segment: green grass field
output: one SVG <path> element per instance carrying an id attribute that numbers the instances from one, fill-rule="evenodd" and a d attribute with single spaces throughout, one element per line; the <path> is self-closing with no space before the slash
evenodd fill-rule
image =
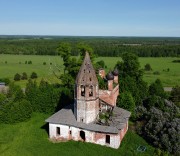
<path id="1" fill-rule="evenodd" d="M 53 71 L 54 71 L 58 74 L 59 74 L 58 70 L 62 71 L 63 73 L 63 64 L 62 60 L 60 56 L 48 56 L 26 55 L 7 55 L 1 54 L 0 57 L 0 78 L 10 78 L 12 81 L 14 76 L 17 73 L 21 74 L 25 71 L 30 77 L 30 75 L 33 71 L 37 73 L 39 78 L 37 80 L 38 82 L 43 78 L 50 83 L 59 82 L 61 81 L 54 76 Z M 169 86 L 171 87 L 180 84 L 180 65 L 177 63 L 172 63 L 173 60 L 178 59 L 176 58 L 169 57 L 165 58 L 166 57 L 156 58 L 149 57 L 145 58 L 139 58 L 141 68 L 144 68 L 145 63 L 149 63 L 154 71 L 149 72 L 145 72 L 144 76 L 144 80 L 150 84 L 150 83 L 154 82 L 157 78 L 161 79 L 163 86 L 167 87 Z M 106 72 L 110 70 L 108 69 L 113 69 L 114 66 L 119 59 L 121 62 L 121 58 L 115 57 L 100 57 L 96 59 L 96 61 L 103 60 L 104 60 L 107 66 Z M 17 84 L 22 85 L 20 86 L 24 87 L 27 81 L 19 81 L 21 82 L 17 82 Z M 159 71 L 161 75 L 154 75 L 153 72 L 155 71 Z M 33 64 L 25 64 L 25 61 L 30 61 L 31 59 L 32 63 Z M 162 70 L 167 70 L 169 67 L 169 72 Z M 46 65 L 43 65 L 43 62 L 46 62 Z M 7 64 L 4 62 L 7 61 Z M 52 63 L 52 65 L 49 64 Z"/>
<path id="2" fill-rule="evenodd" d="M 0 156 L 30 156 L 34 155 L 41 156 L 61 155 L 64 156 L 68 155 L 73 156 L 75 155 L 80 156 L 85 156 L 83 155 L 90 156 L 111 156 L 115 155 L 128 156 L 146 156 L 153 155 L 154 151 L 154 148 L 147 144 L 143 139 L 133 132 L 129 131 L 123 140 L 121 145 L 119 149 L 114 149 L 103 146 L 97 145 L 90 143 L 77 142 L 73 141 L 57 143 L 53 143 L 48 140 L 48 133 L 44 127 L 45 123 L 44 121 L 49 115 L 42 114 L 38 113 L 34 113 L 32 117 L 29 121 L 11 125 L 7 124 L 0 124 Z M 142 153 L 137 151 L 137 147 L 140 145 L 143 145 L 147 147 L 146 151 Z"/>

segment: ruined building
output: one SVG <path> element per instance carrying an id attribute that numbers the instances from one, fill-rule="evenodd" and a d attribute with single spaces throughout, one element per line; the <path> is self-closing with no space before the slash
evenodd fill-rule
<path id="1" fill-rule="evenodd" d="M 105 73 L 103 69 L 99 69 L 99 75 L 103 78 L 107 79 L 107 90 L 99 90 L 98 80 L 95 71 L 93 67 L 88 53 L 87 52 L 76 79 L 74 100 L 74 104 L 68 106 L 62 109 L 50 117 L 45 121 L 49 123 L 49 138 L 53 140 L 61 140 L 65 141 L 68 140 L 83 141 L 108 146 L 114 148 L 118 148 L 122 140 L 128 129 L 128 121 L 130 116 L 130 112 L 125 110 L 121 108 L 116 107 L 116 101 L 119 94 L 118 73 L 117 69 L 109 73 L 105 76 Z"/>

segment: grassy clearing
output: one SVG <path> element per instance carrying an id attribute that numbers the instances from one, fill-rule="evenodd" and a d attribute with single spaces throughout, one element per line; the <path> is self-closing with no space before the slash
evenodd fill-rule
<path id="1" fill-rule="evenodd" d="M 3 78 L 10 78 L 12 81 L 16 73 L 23 74 L 21 73 L 26 72 L 29 78 L 32 72 L 36 72 L 38 76 L 37 82 L 38 82 L 43 78 L 49 82 L 50 83 L 60 82 L 59 81 L 59 79 L 58 79 L 54 76 L 53 71 L 55 71 L 58 75 L 59 73 L 59 69 L 62 73 L 63 69 L 63 62 L 61 58 L 62 57 L 52 56 L 45 56 L 27 55 L 2 55 L 1 53 L 0 58 L 0 73 L 1 73 L 0 77 Z M 22 80 L 18 82 L 15 82 L 23 87 L 24 87 L 27 82 L 26 80 Z M 32 61 L 32 64 L 25 64 L 25 61 Z M 46 62 L 46 65 L 43 65 L 43 62 Z M 7 61 L 7 64 L 4 62 Z M 49 64 L 52 63 L 52 65 Z"/>
<path id="2" fill-rule="evenodd" d="M 29 156 L 36 155 L 41 156 L 61 155 L 65 156 L 68 155 L 72 156 L 76 155 L 81 156 L 85 156 L 83 155 L 90 156 L 94 155 L 103 156 L 110 156 L 116 155 L 127 156 L 136 155 L 138 156 L 153 155 L 154 148 L 148 145 L 143 139 L 133 132 L 129 131 L 123 140 L 121 146 L 118 150 L 89 143 L 77 142 L 73 141 L 58 143 L 53 143 L 48 140 L 48 134 L 44 126 L 45 125 L 44 121 L 49 115 L 42 114 L 38 113 L 34 113 L 32 118 L 28 121 L 12 125 L 6 124 L 0 124 L 0 156 Z M 143 153 L 139 152 L 136 150 L 139 145 L 143 145 L 147 147 L 147 150 Z"/>
<path id="3" fill-rule="evenodd" d="M 167 57 L 154 58 L 152 57 L 140 57 L 139 60 L 141 68 L 144 68 L 145 64 L 149 63 L 151 65 L 152 69 L 153 70 L 149 72 L 145 72 L 144 76 L 144 80 L 149 84 L 153 82 L 158 78 L 162 81 L 164 87 L 171 87 L 179 84 L 180 86 L 180 64 L 178 63 L 174 63 L 171 61 L 176 60 L 179 58 Z M 107 72 L 109 69 L 113 69 L 113 68 L 117 62 L 118 61 L 122 61 L 122 59 L 117 57 L 100 57 L 96 60 L 104 60 L 107 65 L 108 69 Z M 156 71 L 157 71 L 161 74 L 159 75 L 155 75 L 152 73 Z M 169 67 L 169 72 L 167 72 L 167 70 Z"/>
<path id="4" fill-rule="evenodd" d="M 60 70 L 60 72 L 63 72 L 63 64 L 62 60 L 60 56 L 47 56 L 25 55 L 7 55 L 1 54 L 0 57 L 0 77 L 3 78 L 7 77 L 13 80 L 14 75 L 17 73 L 21 74 L 25 71 L 30 77 L 30 75 L 33 71 L 37 73 L 39 78 L 37 80 L 38 82 L 43 78 L 50 83 L 59 82 L 61 81 L 54 76 L 53 71 L 54 71 L 58 74 L 59 74 L 58 70 Z M 142 69 L 146 63 L 150 64 L 153 70 L 153 71 L 149 72 L 145 72 L 144 76 L 144 80 L 150 84 L 150 83 L 154 82 L 157 78 L 161 79 L 163 86 L 169 86 L 171 87 L 176 85 L 179 84 L 180 80 L 180 64 L 176 63 L 172 63 L 172 61 L 178 59 L 176 58 L 169 57 L 165 58 L 157 58 L 147 57 L 145 58 L 139 58 L 139 59 L 141 67 Z M 106 72 L 110 70 L 108 69 L 113 69 L 115 64 L 118 60 L 121 61 L 122 59 L 118 57 L 100 57 L 96 59 L 97 60 L 95 61 L 104 60 L 107 66 Z M 17 84 L 22 85 L 20 86 L 24 87 L 27 81 L 19 81 L 21 82 L 17 82 Z M 154 75 L 153 72 L 155 71 L 159 71 L 161 75 Z M 31 59 L 32 63 L 33 64 L 25 64 L 25 61 L 30 61 Z M 162 70 L 167 70 L 169 67 L 169 72 Z M 43 65 L 43 62 L 46 62 L 46 65 Z M 7 61 L 7 64 L 4 62 Z M 49 64 L 52 63 L 52 65 Z"/>

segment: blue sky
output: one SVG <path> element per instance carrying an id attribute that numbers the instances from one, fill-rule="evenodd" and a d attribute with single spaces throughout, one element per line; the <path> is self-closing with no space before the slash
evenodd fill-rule
<path id="1" fill-rule="evenodd" d="M 180 0 L 0 0 L 0 34 L 3 35 L 63 35 L 86 36 L 171 36 L 180 37 Z"/>

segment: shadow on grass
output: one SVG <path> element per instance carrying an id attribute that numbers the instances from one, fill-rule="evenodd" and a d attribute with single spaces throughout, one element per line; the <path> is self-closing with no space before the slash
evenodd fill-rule
<path id="1" fill-rule="evenodd" d="M 45 123 L 42 127 L 41 125 L 41 129 L 44 129 L 49 136 L 49 123 Z"/>

